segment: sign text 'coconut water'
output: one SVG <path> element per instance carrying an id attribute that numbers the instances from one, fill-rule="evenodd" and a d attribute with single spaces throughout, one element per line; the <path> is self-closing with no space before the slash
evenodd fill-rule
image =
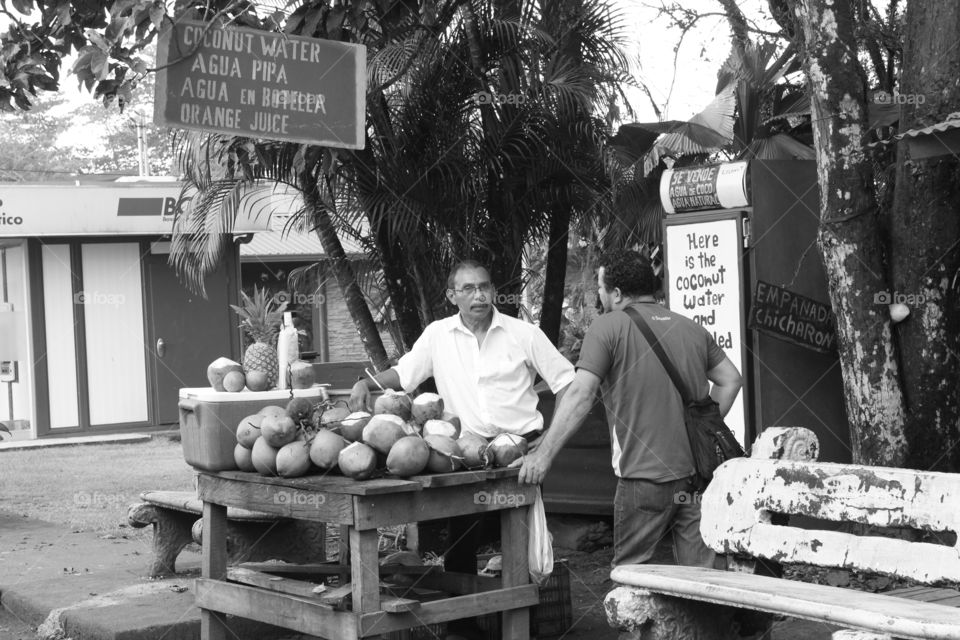
<path id="1" fill-rule="evenodd" d="M 362 148 L 365 105 L 365 48 L 361 45 L 190 21 L 180 21 L 163 32 L 158 49 L 158 71 L 154 119 L 157 124 L 258 138 L 349 148 Z"/>

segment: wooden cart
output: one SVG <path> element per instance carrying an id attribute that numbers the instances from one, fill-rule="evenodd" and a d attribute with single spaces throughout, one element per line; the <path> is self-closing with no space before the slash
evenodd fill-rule
<path id="1" fill-rule="evenodd" d="M 538 602 L 538 588 L 529 582 L 527 558 L 527 516 L 536 494 L 536 487 L 517 483 L 518 469 L 498 469 L 418 476 L 407 479 L 383 478 L 357 482 L 340 476 L 312 476 L 288 479 L 235 471 L 203 472 L 199 475 L 198 495 L 203 502 L 203 571 L 196 584 L 197 604 L 201 611 L 201 640 L 225 640 L 228 635 L 221 614 L 230 614 L 333 640 L 354 640 L 394 631 L 503 611 L 502 636 L 505 640 L 529 640 L 529 608 Z M 502 577 L 498 579 L 436 570 L 417 577 L 417 584 L 450 596 L 428 601 L 381 594 L 377 528 L 488 511 L 500 511 L 503 561 Z M 349 610 L 312 593 L 304 581 L 281 580 L 255 571 L 228 571 L 225 539 L 227 505 L 286 517 L 342 525 L 340 570 L 349 582 Z"/>

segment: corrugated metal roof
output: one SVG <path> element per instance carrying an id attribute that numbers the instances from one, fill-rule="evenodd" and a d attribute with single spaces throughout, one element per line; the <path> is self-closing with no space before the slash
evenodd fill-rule
<path id="1" fill-rule="evenodd" d="M 255 233 L 251 241 L 240 246 L 241 261 L 290 261 L 313 260 L 323 257 L 325 253 L 316 232 L 302 226 L 287 226 L 291 216 L 301 208 L 302 202 L 298 194 L 290 192 L 273 192 L 251 204 L 252 216 L 269 216 L 269 231 Z M 358 241 L 340 234 L 340 240 L 348 257 L 357 257 L 365 255 Z"/>
<path id="2" fill-rule="evenodd" d="M 271 218 L 271 230 L 253 234 L 253 239 L 240 247 L 241 260 L 279 261 L 286 260 L 318 259 L 325 255 L 322 245 L 315 232 L 307 230 L 283 230 L 287 217 L 274 214 Z M 355 240 L 341 235 L 340 240 L 348 257 L 364 256 L 364 251 Z"/>
<path id="3" fill-rule="evenodd" d="M 960 112 L 953 112 L 942 122 L 927 127 L 921 128 L 911 129 L 885 140 L 879 141 L 866 145 L 869 148 L 879 147 L 894 144 L 904 139 L 919 138 L 939 133 L 943 133 L 960 128 Z"/>

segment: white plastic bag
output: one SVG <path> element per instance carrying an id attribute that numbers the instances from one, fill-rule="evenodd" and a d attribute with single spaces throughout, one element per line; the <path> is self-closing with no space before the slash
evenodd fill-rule
<path id="1" fill-rule="evenodd" d="M 535 502 L 528 511 L 528 528 L 529 532 L 528 547 L 528 569 L 531 580 L 538 585 L 544 584 L 553 571 L 554 560 L 552 542 L 552 536 L 548 529 L 545 511 L 540 488 L 538 486 Z"/>

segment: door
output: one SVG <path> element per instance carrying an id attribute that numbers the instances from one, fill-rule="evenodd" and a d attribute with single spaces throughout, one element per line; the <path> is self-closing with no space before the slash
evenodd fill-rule
<path id="1" fill-rule="evenodd" d="M 206 376 L 207 366 L 221 355 L 238 361 L 239 339 L 236 316 L 229 306 L 237 301 L 236 257 L 235 250 L 206 281 L 206 298 L 190 291 L 181 283 L 172 267 L 167 264 L 168 243 L 153 243 L 144 260 L 150 306 L 149 337 L 151 367 L 153 378 L 153 405 L 156 424 L 173 424 L 179 421 L 178 401 L 180 388 L 209 386 Z"/>

